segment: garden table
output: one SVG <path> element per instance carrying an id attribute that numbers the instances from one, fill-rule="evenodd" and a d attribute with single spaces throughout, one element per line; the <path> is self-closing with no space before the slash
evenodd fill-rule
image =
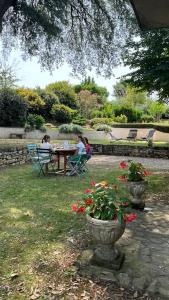
<path id="1" fill-rule="evenodd" d="M 71 156 L 75 154 L 77 150 L 76 148 L 65 149 L 59 148 L 55 148 L 54 151 L 55 155 L 57 156 L 58 168 L 60 174 L 66 175 L 67 169 L 67 160 L 68 156 Z M 63 170 L 60 170 L 60 159 L 61 155 L 64 159 L 64 166 Z"/>

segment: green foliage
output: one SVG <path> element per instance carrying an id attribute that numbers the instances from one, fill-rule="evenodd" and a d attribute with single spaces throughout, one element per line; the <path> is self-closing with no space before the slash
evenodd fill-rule
<path id="1" fill-rule="evenodd" d="M 149 106 L 148 110 L 151 115 L 158 121 L 161 119 L 162 114 L 164 114 L 165 113 L 167 109 L 167 105 L 163 104 L 165 103 L 156 102 L 158 101 L 153 101 Z"/>
<path id="2" fill-rule="evenodd" d="M 83 128 L 81 126 L 74 124 L 63 124 L 59 126 L 59 131 L 60 133 L 69 134 L 83 134 Z"/>
<path id="3" fill-rule="evenodd" d="M 62 104 L 54 104 L 52 108 L 51 113 L 55 122 L 58 123 L 70 123 L 72 120 L 76 111 L 67 106 L 66 106 Z"/>
<path id="4" fill-rule="evenodd" d="M 7 89 L 3 89 L 1 90 L 0 91 L 0 126 L 13 127 L 17 126 L 16 127 L 24 126 L 25 124 L 28 107 L 27 103 L 24 101 L 22 97 L 15 92 L 15 90 Z"/>
<path id="5" fill-rule="evenodd" d="M 40 115 L 33 114 L 29 114 L 27 118 L 27 124 L 31 126 L 31 128 L 41 129 L 45 122 L 45 119 Z"/>
<path id="6" fill-rule="evenodd" d="M 11 66 L 5 62 L 3 61 L 1 61 L 0 64 L 0 89 L 11 89 L 16 87 L 16 84 L 18 80 L 16 77 L 15 72 L 13 66 Z"/>
<path id="7" fill-rule="evenodd" d="M 88 91 L 92 94 L 99 95 L 97 96 L 98 100 L 98 103 L 103 104 L 107 99 L 109 95 L 109 94 L 106 88 L 101 86 L 99 86 L 95 83 L 94 78 L 87 77 L 81 84 L 75 86 L 75 89 L 76 93 L 79 93 L 84 90 L 87 91 Z"/>
<path id="8" fill-rule="evenodd" d="M 152 148 L 153 146 L 153 140 L 151 139 L 147 141 L 149 142 L 147 143 L 148 147 Z"/>
<path id="9" fill-rule="evenodd" d="M 114 117 L 114 122 L 121 123 L 127 123 L 128 119 L 127 119 L 126 115 L 121 114 L 120 116 Z"/>
<path id="10" fill-rule="evenodd" d="M 98 184 L 93 183 L 94 187 L 94 189 L 88 189 L 87 191 L 82 198 L 82 200 L 72 206 L 72 210 L 79 214 L 80 213 L 85 213 L 93 218 L 101 220 L 117 220 L 118 218 L 119 223 L 122 223 L 127 219 L 125 218 L 127 213 L 129 214 L 129 208 L 130 202 L 127 196 L 125 195 L 124 197 L 124 191 L 126 190 L 125 188 L 120 190 L 120 186 L 118 189 L 118 192 L 116 188 L 115 189 L 113 184 L 108 185 L 108 183 L 104 181 L 103 182 L 97 183 Z"/>
<path id="11" fill-rule="evenodd" d="M 131 84 L 136 87 L 141 89 L 146 90 L 151 93 L 152 92 L 157 91 L 161 99 L 168 101 L 169 93 L 169 66 L 168 59 L 169 51 L 168 53 L 169 45 L 169 29 L 160 29 L 160 30 L 144 32 L 141 33 L 141 38 L 132 40 L 125 48 L 124 60 L 124 64 L 132 69 L 137 70 L 132 72 L 125 76 L 126 82 Z"/>
<path id="12" fill-rule="evenodd" d="M 37 56 L 42 66 L 51 69 L 65 61 L 73 66 L 73 71 L 84 73 L 87 67 L 89 69 L 95 67 L 97 71 L 101 71 L 107 74 L 112 74 L 113 67 L 117 64 L 120 52 L 125 40 L 127 40 L 130 32 L 134 34 L 137 28 L 135 19 L 128 1 L 114 1 L 108 0 L 98 1 L 84 1 L 74 0 L 70 1 L 66 0 L 62 1 L 58 0 L 40 1 L 42 0 L 33 1 L 12 1 L 15 5 L 15 10 L 9 10 L 4 19 L 3 25 L 8 27 L 8 30 L 4 30 L 4 34 L 10 42 L 9 45 L 15 47 L 19 44 L 24 51 L 30 56 Z M 19 37 L 20 43 L 17 42 Z M 123 44 L 121 41 L 123 37 Z"/>
<path id="13" fill-rule="evenodd" d="M 154 125 L 150 123 L 112 123 L 112 127 L 117 128 L 155 128 L 155 125 Z"/>
<path id="14" fill-rule="evenodd" d="M 94 125 L 93 128 L 98 131 L 105 131 L 106 133 L 110 133 L 112 131 L 112 127 L 108 125 L 104 124 L 96 124 L 98 125 Z"/>
<path id="15" fill-rule="evenodd" d="M 125 115 L 127 118 L 129 123 L 130 122 L 137 122 L 141 119 L 142 113 L 143 112 L 139 109 L 134 108 L 127 106 L 129 107 L 125 106 L 118 106 L 114 108 L 114 111 L 115 117 L 122 115 Z"/>
<path id="16" fill-rule="evenodd" d="M 110 125 L 113 121 L 113 119 L 109 118 L 95 118 L 90 120 L 90 124 L 92 127 L 97 124 L 103 124 Z"/>
<path id="17" fill-rule="evenodd" d="M 45 104 L 45 103 L 42 98 L 38 95 L 37 91 L 33 90 L 34 89 L 23 88 L 19 88 L 18 90 L 17 88 L 17 92 L 21 97 L 25 98 L 24 99 L 27 103 L 29 107 L 29 113 L 38 114 L 40 114 L 40 108 L 42 108 Z"/>
<path id="18" fill-rule="evenodd" d="M 77 97 L 73 87 L 72 86 L 69 82 L 65 81 L 60 81 L 58 82 L 57 82 L 50 84 L 46 87 L 46 91 L 49 91 L 53 93 L 58 97 L 60 104 L 62 104 L 69 107 L 73 109 L 76 109 L 77 107 Z"/>
<path id="19" fill-rule="evenodd" d="M 97 94 L 92 94 L 90 91 L 86 90 L 81 90 L 78 95 L 78 100 L 80 113 L 86 118 L 89 119 L 92 117 L 93 113 L 93 112 L 96 108 L 100 108 L 101 107 L 100 100 L 100 96 Z"/>
<path id="20" fill-rule="evenodd" d="M 88 120 L 79 114 L 78 113 L 75 117 L 74 119 L 73 117 L 73 124 L 81 125 L 82 126 L 86 125 L 87 121 Z"/>
<path id="21" fill-rule="evenodd" d="M 141 118 L 141 121 L 146 123 L 147 122 L 153 122 L 154 121 L 154 117 L 152 115 L 144 114 L 143 114 Z"/>
<path id="22" fill-rule="evenodd" d="M 57 96 L 52 92 L 41 89 L 37 89 L 37 91 L 39 95 L 42 99 L 44 102 L 44 106 L 41 106 L 39 110 L 40 114 L 46 119 L 44 120 L 50 121 L 52 119 L 51 110 L 53 105 L 55 104 L 59 104 L 59 100 Z"/>
<path id="23" fill-rule="evenodd" d="M 43 127 L 40 127 L 40 131 L 44 133 L 48 132 L 47 131 L 46 127 L 45 126 L 41 126 Z"/>
<path id="24" fill-rule="evenodd" d="M 145 173 L 145 169 L 144 167 L 141 163 L 137 162 L 131 162 L 129 167 L 128 174 L 128 181 L 136 182 L 143 181 L 145 176 L 144 171 Z"/>

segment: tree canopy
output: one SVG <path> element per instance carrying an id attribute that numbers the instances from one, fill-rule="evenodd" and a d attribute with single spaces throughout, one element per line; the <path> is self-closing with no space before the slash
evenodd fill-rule
<path id="1" fill-rule="evenodd" d="M 37 56 L 42 66 L 50 69 L 66 61 L 72 66 L 74 71 L 83 73 L 86 68 L 90 69 L 94 67 L 99 71 L 107 74 L 111 74 L 113 68 L 117 63 L 121 49 L 125 41 L 133 31 L 138 29 L 134 15 L 129 0 L 117 0 L 115 1 L 109 0 L 38 0 L 4 0 L 0 2 L 0 22 L 2 21 L 3 44 L 7 49 L 17 45 L 28 55 Z"/>
<path id="2" fill-rule="evenodd" d="M 157 91 L 161 99 L 162 99 L 168 102 L 169 94 L 169 29 L 162 29 L 157 31 L 147 32 L 142 33 L 140 39 L 135 40 L 130 42 L 125 49 L 124 62 L 125 65 L 130 66 L 131 69 L 136 69 L 130 73 L 125 77 L 127 82 L 142 90 L 146 90 L 149 92 Z"/>

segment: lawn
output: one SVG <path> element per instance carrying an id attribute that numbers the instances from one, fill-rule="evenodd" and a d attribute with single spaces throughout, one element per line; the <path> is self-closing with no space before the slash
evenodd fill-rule
<path id="1" fill-rule="evenodd" d="M 38 177 L 32 173 L 31 166 L 22 166 L 5 169 L 0 171 L 0 188 L 1 196 L 0 201 L 1 205 L 0 218 L 0 299 L 65 299 L 104 299 L 105 288 L 87 279 L 81 279 L 77 277 L 73 264 L 85 243 L 84 233 L 85 225 L 83 218 L 75 216 L 67 210 L 69 206 L 80 198 L 81 194 L 90 184 L 91 180 L 99 181 L 104 180 L 111 182 L 113 176 L 118 175 L 119 169 L 105 166 L 104 170 L 100 167 L 91 166 L 88 175 L 82 178 L 71 177 Z M 155 174 L 150 179 L 149 194 L 155 193 L 168 192 L 168 175 L 160 176 Z M 125 299 L 131 299 L 129 296 Z M 57 298 L 49 298 L 53 296 Z"/>
<path id="2" fill-rule="evenodd" d="M 115 141 L 103 139 L 101 140 L 92 140 L 90 141 L 91 145 L 93 144 L 112 145 L 126 145 L 135 146 L 148 147 L 148 143 L 145 141 L 139 141 L 119 140 Z M 32 139 L 0 139 L 0 146 L 5 148 L 9 146 L 24 145 L 26 145 L 32 143 L 40 144 L 41 142 L 40 140 Z M 158 141 L 157 142 L 153 142 L 153 146 L 164 147 L 169 147 L 169 143 L 168 142 Z M 64 140 L 51 140 L 51 143 L 56 144 L 63 144 Z M 74 140 L 69 141 L 74 144 L 76 143 L 78 143 Z"/>

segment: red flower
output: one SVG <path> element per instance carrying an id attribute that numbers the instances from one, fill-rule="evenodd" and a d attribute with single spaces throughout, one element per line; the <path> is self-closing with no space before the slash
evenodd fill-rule
<path id="1" fill-rule="evenodd" d="M 91 189 L 86 189 L 85 193 L 91 193 Z"/>
<path id="2" fill-rule="evenodd" d="M 118 189 L 117 185 L 113 185 L 114 190 L 117 191 Z"/>
<path id="3" fill-rule="evenodd" d="M 75 204 L 71 206 L 72 210 L 73 211 L 77 212 L 78 210 L 78 205 Z"/>
<path id="4" fill-rule="evenodd" d="M 96 184 L 96 182 L 95 181 L 91 181 L 90 185 L 91 183 L 91 186 L 95 186 Z"/>
<path id="5" fill-rule="evenodd" d="M 144 176 L 148 176 L 151 175 L 151 172 L 147 170 L 144 171 Z"/>
<path id="6" fill-rule="evenodd" d="M 129 204 L 129 202 L 126 202 L 122 203 L 122 206 L 128 206 Z"/>
<path id="7" fill-rule="evenodd" d="M 86 204 L 93 204 L 93 200 L 89 198 L 90 199 L 86 199 Z"/>
<path id="8" fill-rule="evenodd" d="M 85 207 L 81 207 L 78 209 L 78 213 L 85 213 L 86 212 L 86 208 Z"/>
<path id="9" fill-rule="evenodd" d="M 121 161 L 123 162 L 120 162 L 120 167 L 121 169 L 125 169 L 128 168 L 128 167 L 125 161 Z"/>
<path id="10" fill-rule="evenodd" d="M 127 222 L 131 222 L 138 217 L 137 216 L 137 215 L 133 213 L 133 214 L 130 215 L 125 217 L 125 221 Z"/>
<path id="11" fill-rule="evenodd" d="M 118 175 L 118 180 L 120 180 L 126 182 L 127 180 L 127 179 L 126 175 L 120 175 L 119 177 Z"/>

